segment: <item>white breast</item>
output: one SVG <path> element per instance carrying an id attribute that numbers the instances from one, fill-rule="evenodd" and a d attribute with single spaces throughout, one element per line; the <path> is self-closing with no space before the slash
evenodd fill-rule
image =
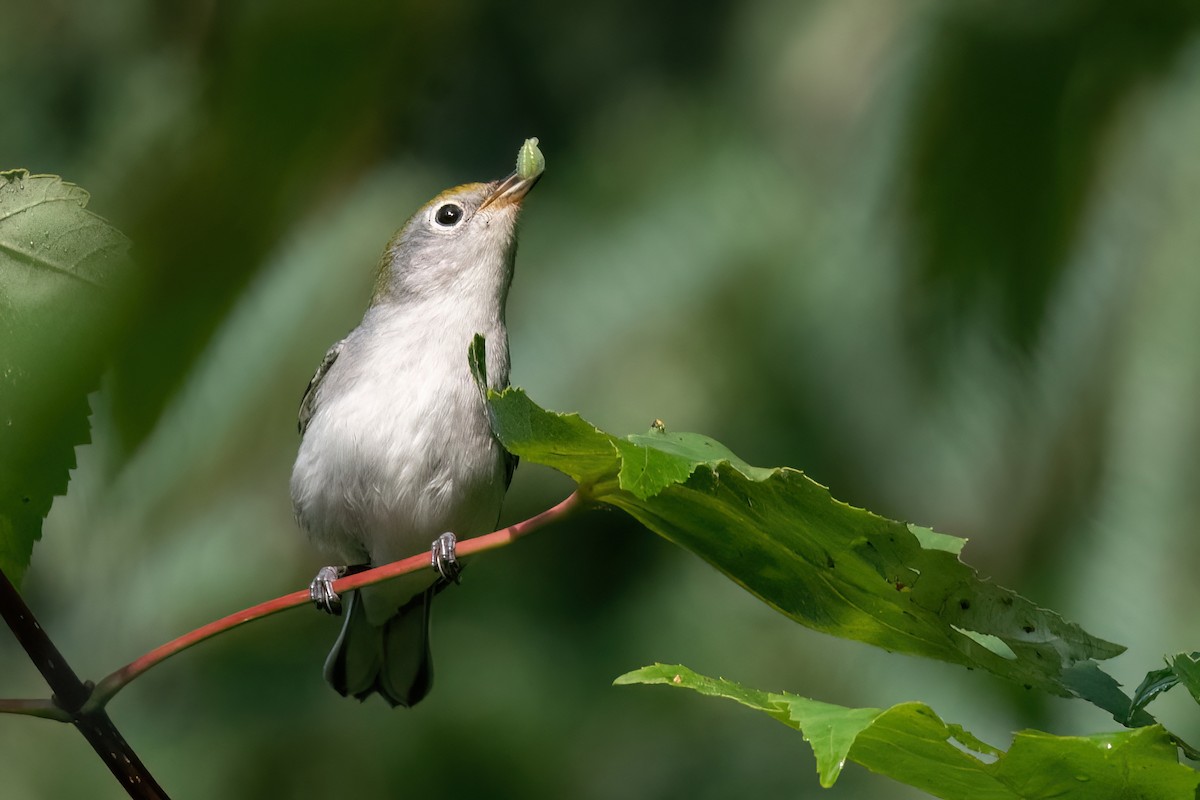
<path id="1" fill-rule="evenodd" d="M 439 320 L 426 315 L 368 315 L 361 326 L 351 333 L 317 390 L 316 408 L 303 438 L 292 476 L 292 495 L 298 521 L 318 546 L 343 563 L 385 563 L 428 549 L 435 536 L 450 530 L 462 538 L 490 531 L 495 526 L 506 487 L 504 454 L 490 431 L 486 409 L 468 368 L 467 348 L 476 331 L 488 339 L 489 373 L 494 385 L 507 382 L 508 363 L 506 333 L 499 319 L 465 320 L 448 313 Z M 407 321 L 420 317 L 420 330 Z"/>

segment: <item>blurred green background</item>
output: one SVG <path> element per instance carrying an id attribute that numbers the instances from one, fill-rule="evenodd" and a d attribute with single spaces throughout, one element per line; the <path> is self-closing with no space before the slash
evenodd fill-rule
<path id="1" fill-rule="evenodd" d="M 167 639 L 228 612 L 306 585 L 321 561 L 294 527 L 288 494 L 298 397 L 326 348 L 359 320 L 383 243 L 419 204 L 446 186 L 504 175 L 523 137 L 540 136 L 549 170 L 526 206 L 509 317 L 515 381 L 548 409 L 573 410 L 614 433 L 642 432 L 658 416 L 672 429 L 710 433 L 753 464 L 798 466 L 852 504 L 970 538 L 969 564 L 1131 650 L 1109 667 L 1130 688 L 1167 653 L 1199 647 L 1200 231 L 1200 6 L 1181 0 L 1035 2 L 744 1 L 697 4 L 436 3 L 206 2 L 7 2 L 0 66 L 0 167 L 61 174 L 92 192 L 91 207 L 133 237 L 145 280 L 104 391 L 92 397 L 94 445 L 82 448 L 69 495 L 55 503 L 23 590 L 77 673 L 95 679 Z M 1037 696 L 982 675 L 816 635 L 780 617 L 700 562 L 611 513 L 597 512 L 473 562 L 461 589 L 442 594 L 435 616 L 436 691 L 412 712 L 343 700 L 323 685 L 319 670 L 339 622 L 304 609 L 241 629 L 168 662 L 126 689 L 109 710 L 157 779 L 176 797 L 538 798 L 923 797 L 855 767 L 822 793 L 808 746 L 795 733 L 743 709 L 657 688 L 609 686 L 615 675 L 657 660 L 839 704 L 882 707 L 917 698 L 999 747 L 1021 727 L 1070 734 L 1111 730 L 1116 723 L 1086 704 Z M 124 796 L 70 726 L 0 715 L 0 764 L 7 798 Z M 510 493 L 503 520 L 523 519 L 565 496 L 570 483 L 550 471 L 523 465 Z M 0 634 L 0 695 L 46 696 L 41 679 L 9 636 Z M 1187 739 L 1200 740 L 1196 706 L 1178 689 L 1150 709 Z"/>

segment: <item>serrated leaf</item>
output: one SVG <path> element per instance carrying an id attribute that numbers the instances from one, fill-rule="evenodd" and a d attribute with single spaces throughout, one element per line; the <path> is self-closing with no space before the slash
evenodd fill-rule
<path id="1" fill-rule="evenodd" d="M 65 492 L 76 446 L 88 441 L 88 392 L 97 385 L 104 350 L 108 343 L 128 249 L 128 240 L 103 219 L 85 210 L 89 195 L 79 187 L 49 175 L 30 175 L 22 170 L 0 172 L 0 472 L 0 568 L 15 583 L 20 583 L 54 496 Z"/>
<path id="2" fill-rule="evenodd" d="M 1174 744 L 1159 725 L 1097 736 L 1061 737 L 1035 731 L 1018 732 L 1008 753 L 983 742 L 958 725 L 945 723 L 930 707 L 921 703 L 903 703 L 888 709 L 842 707 L 787 693 L 768 693 L 722 679 L 708 678 L 680 665 L 655 664 L 616 678 L 615 684 L 661 684 L 694 690 L 705 695 L 730 699 L 760 711 L 799 731 L 814 749 L 821 786 L 832 787 L 848 760 L 946 800 L 1115 800 L 1119 798 L 1193 798 L 1200 783 L 1200 774 L 1179 764 Z"/>
<path id="3" fill-rule="evenodd" d="M 1120 654 L 1125 648 L 1093 636 L 1058 615 L 984 579 L 956 557 L 962 540 L 890 520 L 833 499 L 827 490 L 796 469 L 751 467 L 709 437 L 653 429 L 647 434 L 620 438 L 600 431 L 576 415 L 548 412 L 533 403 L 522 389 L 512 388 L 487 394 L 496 436 L 513 455 L 558 469 L 573 478 L 590 498 L 626 511 L 651 530 L 697 554 L 765 602 L 807 627 L 889 649 L 984 669 L 1008 679 L 1068 697 L 1076 693 L 1061 677 L 1070 666 Z"/>
<path id="4" fill-rule="evenodd" d="M 85 210 L 90 197 L 85 190 L 54 175 L 31 175 L 25 170 L 0 171 L 0 246 L 5 272 L 3 295 L 9 307 L 20 310 L 53 303 L 65 284 L 82 284 L 96 288 L 110 286 L 128 251 L 128 239 L 103 219 Z"/>

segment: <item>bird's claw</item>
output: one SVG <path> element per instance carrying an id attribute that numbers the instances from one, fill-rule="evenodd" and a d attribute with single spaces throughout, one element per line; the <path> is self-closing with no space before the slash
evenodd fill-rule
<path id="1" fill-rule="evenodd" d="M 310 584 L 309 591 L 311 599 L 318 609 L 335 616 L 342 614 L 342 602 L 338 593 L 334 590 L 332 585 L 334 581 L 346 575 L 348 567 L 342 566 L 325 566 L 320 569 L 316 576 Z"/>
<path id="2" fill-rule="evenodd" d="M 453 532 L 445 532 L 433 541 L 431 548 L 432 553 L 431 560 L 432 566 L 439 574 L 445 583 L 459 583 L 461 578 L 462 566 L 457 560 L 456 551 L 457 538 Z"/>

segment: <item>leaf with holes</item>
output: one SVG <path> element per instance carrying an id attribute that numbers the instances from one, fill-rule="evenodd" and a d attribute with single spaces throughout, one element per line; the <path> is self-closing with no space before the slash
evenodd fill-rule
<path id="1" fill-rule="evenodd" d="M 752 594 L 803 625 L 840 637 L 864 641 L 884 648 L 987 670 L 1015 682 L 1065 696 L 1083 696 L 1069 670 L 1120 654 L 1124 648 L 1099 638 L 1013 592 L 984 579 L 957 557 L 965 540 L 878 516 L 834 499 L 827 490 L 796 469 L 752 467 L 716 441 L 698 434 L 672 433 L 659 424 L 645 434 L 621 438 L 599 430 L 576 415 L 549 412 L 534 404 L 522 389 L 486 392 L 495 433 L 509 451 L 529 462 L 550 466 L 572 477 L 590 499 L 622 509 L 660 535 L 702 557 Z M 478 340 L 468 356 L 480 387 L 486 387 L 482 340 Z"/>

